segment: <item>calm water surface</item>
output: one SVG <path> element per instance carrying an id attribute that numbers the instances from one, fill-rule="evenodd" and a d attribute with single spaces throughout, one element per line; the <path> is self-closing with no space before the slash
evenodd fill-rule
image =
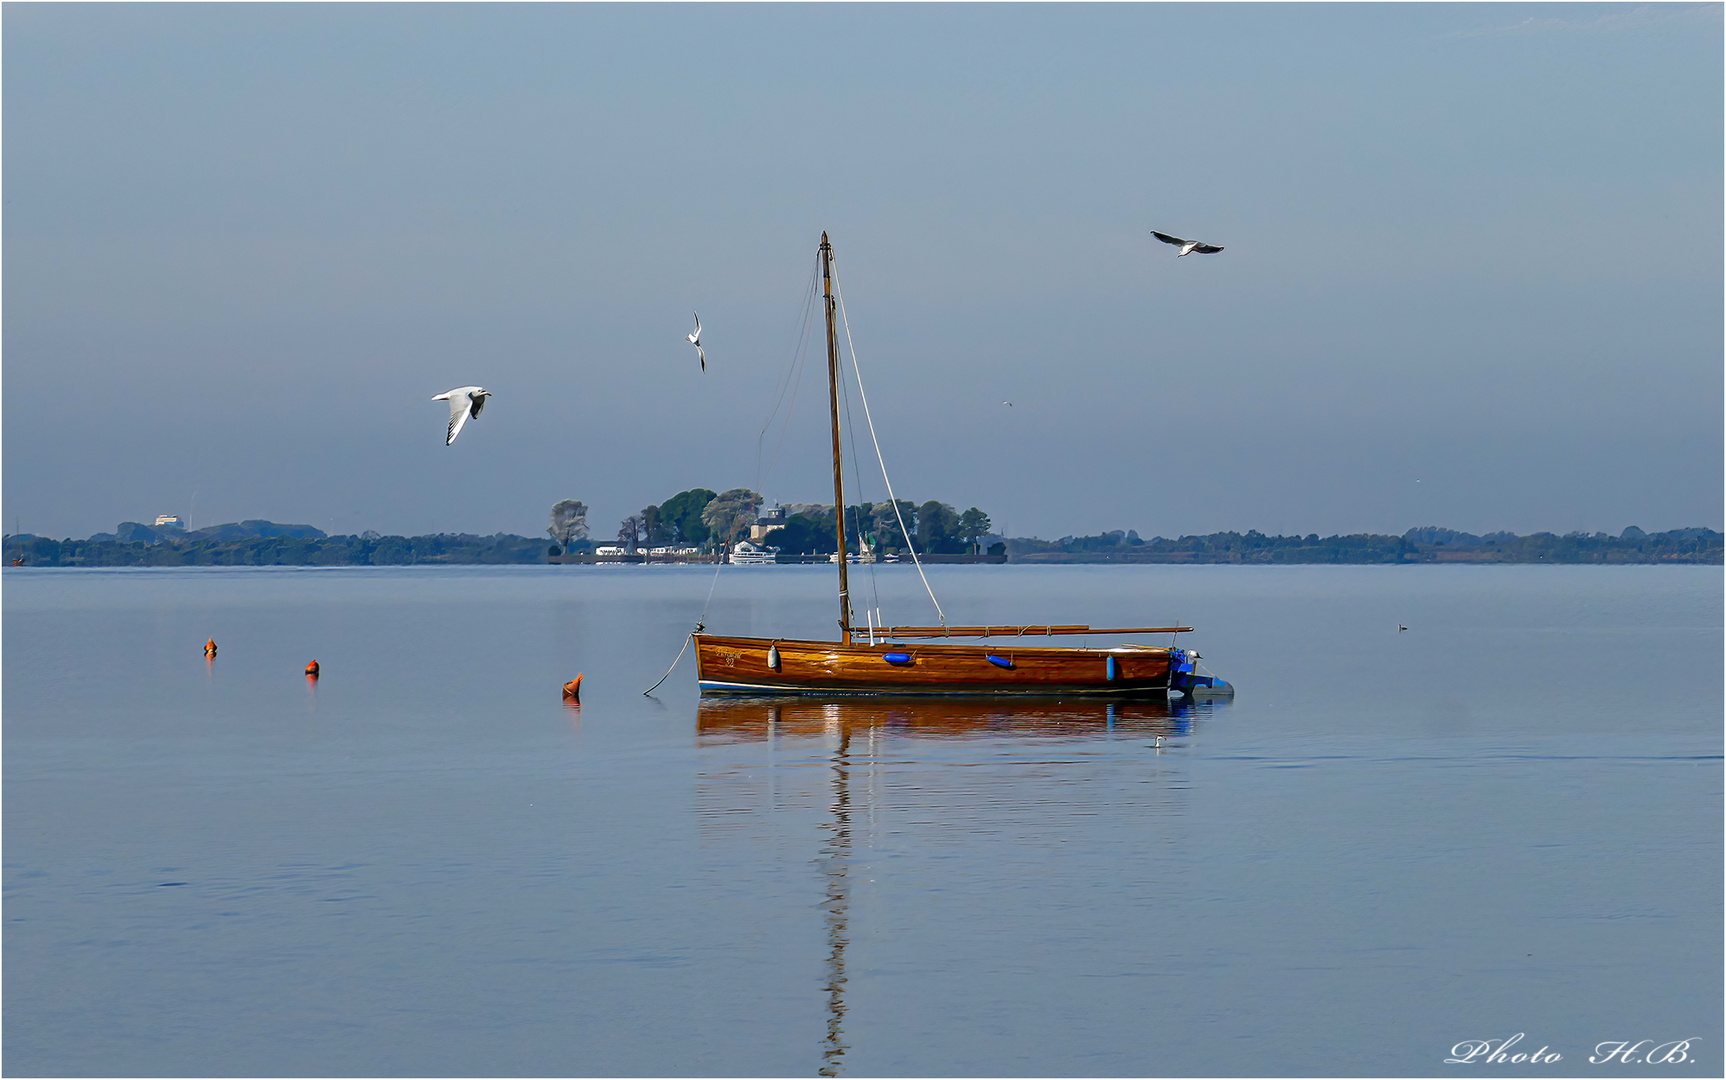
<path id="1" fill-rule="evenodd" d="M 690 660 L 647 698 L 709 597 L 710 568 L 580 567 L 7 571 L 4 580 L 4 1069 L 12 1075 L 1721 1075 L 1722 571 L 1680 567 L 938 567 L 950 622 L 1192 623 L 1205 663 L 1240 687 L 1230 705 L 699 703 Z M 714 632 L 830 637 L 837 608 L 828 567 L 727 568 L 705 615 Z M 1556 1065 L 1444 1065 L 1456 1043 L 1516 1035 L 1564 1056 Z M 1690 1039 L 1687 1063 L 1589 1065 L 1600 1042 Z M 899 623 L 931 617 L 909 568 L 881 567 L 873 588 Z M 562 706 L 559 685 L 584 672 L 582 708 Z"/>

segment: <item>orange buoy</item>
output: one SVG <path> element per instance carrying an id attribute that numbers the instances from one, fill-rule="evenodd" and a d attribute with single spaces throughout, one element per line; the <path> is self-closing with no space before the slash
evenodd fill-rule
<path id="1" fill-rule="evenodd" d="M 205 656 L 212 657 L 217 654 L 217 646 L 212 637 L 207 642 L 203 650 Z"/>
<path id="2" fill-rule="evenodd" d="M 563 685 L 563 697 L 568 700 L 572 700 L 579 701 L 580 686 L 583 679 L 583 675 L 579 673 L 574 679 Z"/>
<path id="3" fill-rule="evenodd" d="M 315 659 L 306 665 L 305 671 L 305 675 L 315 678 L 320 675 L 320 665 Z"/>

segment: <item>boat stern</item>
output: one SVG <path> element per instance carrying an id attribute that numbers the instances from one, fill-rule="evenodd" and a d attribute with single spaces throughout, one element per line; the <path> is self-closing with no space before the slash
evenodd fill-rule
<path id="1" fill-rule="evenodd" d="M 1200 654 L 1192 649 L 1170 648 L 1170 675 L 1169 688 L 1172 692 L 1177 691 L 1193 700 L 1223 698 L 1232 698 L 1235 693 L 1233 685 L 1206 670 L 1199 662 Z"/>

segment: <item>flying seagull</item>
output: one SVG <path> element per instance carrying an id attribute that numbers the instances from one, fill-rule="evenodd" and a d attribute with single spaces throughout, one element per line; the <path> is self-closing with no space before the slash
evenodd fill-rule
<path id="1" fill-rule="evenodd" d="M 1397 629 L 1399 633 L 1405 631 L 1409 628 L 1406 625 L 1398 624 Z"/>
<path id="2" fill-rule="evenodd" d="M 702 330 L 698 313 L 694 313 L 695 321 L 695 329 L 693 333 L 686 335 L 686 340 L 696 346 L 701 365 L 701 370 L 705 372 L 705 356 L 700 339 Z"/>
<path id="3" fill-rule="evenodd" d="M 446 439 L 446 446 L 452 443 L 470 416 L 475 418 L 479 416 L 491 392 L 477 386 L 470 386 L 457 388 L 436 396 L 432 400 L 449 400 L 451 410 Z"/>
<path id="4" fill-rule="evenodd" d="M 1010 401 L 1003 401 L 1002 404 L 1007 407 L 1013 407 L 1013 403 Z"/>
<path id="5" fill-rule="evenodd" d="M 1211 245 L 1198 241 L 1186 240 L 1153 230 L 1151 234 L 1162 242 L 1180 247 L 1179 258 L 1195 252 L 1207 254 L 1221 252 L 1224 247 Z"/>

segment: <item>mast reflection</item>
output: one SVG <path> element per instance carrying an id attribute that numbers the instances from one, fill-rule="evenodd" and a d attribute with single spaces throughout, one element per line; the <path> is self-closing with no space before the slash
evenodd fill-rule
<path id="1" fill-rule="evenodd" d="M 839 1077 L 846 1044 L 842 1035 L 845 1012 L 844 988 L 846 982 L 845 951 L 848 944 L 849 871 L 852 841 L 849 767 L 850 735 L 849 728 L 841 728 L 831 765 L 833 780 L 832 822 L 823 826 L 831 833 L 822 861 L 826 882 L 826 898 L 824 902 L 828 941 L 826 994 L 828 1002 L 827 1030 L 822 1053 L 823 1063 L 818 1075 Z"/>
<path id="2" fill-rule="evenodd" d="M 827 942 L 824 990 L 828 1012 L 818 1075 L 840 1077 L 850 1045 L 845 1036 L 847 967 L 854 845 L 853 772 L 864 771 L 864 853 L 867 858 L 874 807 L 867 793 L 872 789 L 877 750 L 890 742 L 903 750 L 904 741 L 980 739 L 1124 739 L 1160 742 L 1192 733 L 1194 723 L 1227 704 L 1163 699 L 1104 701 L 1092 698 L 1031 700 L 979 698 L 763 697 L 701 697 L 697 715 L 697 741 L 714 746 L 754 742 L 821 740 L 827 748 L 828 783 L 827 816 L 820 826 L 827 835 L 816 862 L 824 878 L 823 907 Z"/>

